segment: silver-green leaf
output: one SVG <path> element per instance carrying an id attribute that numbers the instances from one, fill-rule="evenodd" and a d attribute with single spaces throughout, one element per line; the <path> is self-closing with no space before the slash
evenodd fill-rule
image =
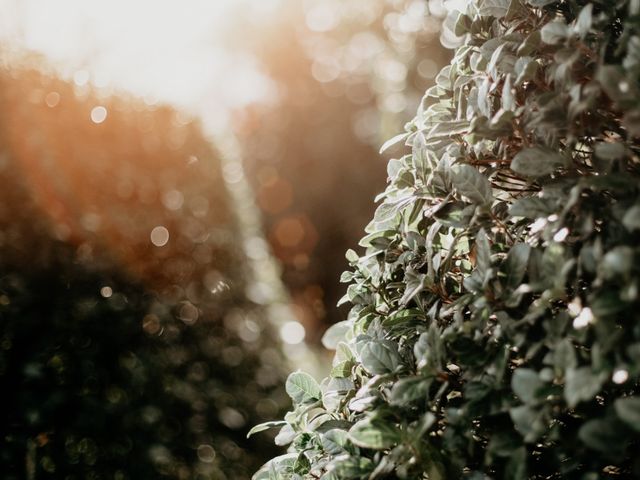
<path id="1" fill-rule="evenodd" d="M 295 404 L 311 403 L 317 401 L 322 398 L 322 393 L 320 387 L 314 378 L 310 375 L 304 372 L 295 372 L 290 374 L 286 381 L 285 388 L 287 393 L 291 398 Z"/>

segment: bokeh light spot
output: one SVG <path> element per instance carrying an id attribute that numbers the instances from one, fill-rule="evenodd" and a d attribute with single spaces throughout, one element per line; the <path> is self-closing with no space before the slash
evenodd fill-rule
<path id="1" fill-rule="evenodd" d="M 112 288 L 108 286 L 105 286 L 101 288 L 100 293 L 102 297 L 107 298 L 111 297 L 113 293 L 113 292 Z"/>
<path id="2" fill-rule="evenodd" d="M 279 332 L 281 338 L 285 343 L 292 344 L 299 344 L 304 340 L 306 333 L 304 326 L 300 323 L 296 321 L 290 321 L 282 325 Z"/>
<path id="3" fill-rule="evenodd" d="M 79 87 L 81 87 L 85 85 L 89 82 L 90 76 L 89 72 L 86 70 L 79 70 L 74 73 L 73 78 L 75 84 Z"/>
<path id="4" fill-rule="evenodd" d="M 434 78 L 437 74 L 439 70 L 438 64 L 434 60 L 426 58 L 419 62 L 417 69 L 419 74 L 424 78 L 429 79 Z"/>
<path id="5" fill-rule="evenodd" d="M 328 31 L 336 27 L 339 20 L 338 13 L 335 8 L 335 6 L 325 3 L 319 3 L 308 10 L 305 20 L 310 30 L 320 32 Z"/>
<path id="6" fill-rule="evenodd" d="M 615 371 L 612 377 L 613 382 L 617 384 L 621 384 L 626 382 L 629 378 L 629 374 L 628 370 L 620 369 Z"/>
<path id="7" fill-rule="evenodd" d="M 199 316 L 199 311 L 196 306 L 189 302 L 184 302 L 180 307 L 178 315 L 181 320 L 186 324 L 190 325 L 196 322 Z"/>
<path id="8" fill-rule="evenodd" d="M 107 117 L 107 109 L 103 106 L 96 106 L 91 110 L 91 114 L 90 114 L 92 122 L 99 124 L 105 121 Z"/>
<path id="9" fill-rule="evenodd" d="M 163 226 L 157 226 L 151 230 L 150 239 L 154 246 L 160 247 L 165 246 L 168 242 L 170 237 L 169 232 L 167 228 Z"/>
<path id="10" fill-rule="evenodd" d="M 205 463 L 211 463 L 215 460 L 216 453 L 212 446 L 207 444 L 203 444 L 198 446 L 197 453 L 199 460 Z"/>
<path id="11" fill-rule="evenodd" d="M 169 210 L 175 211 L 180 209 L 184 202 L 184 198 L 183 194 L 179 191 L 174 189 L 175 190 L 170 190 L 164 193 L 162 201 L 165 207 Z"/>
<path id="12" fill-rule="evenodd" d="M 275 228 L 275 235 L 278 243 L 284 247 L 293 247 L 299 244 L 303 240 L 305 233 L 304 227 L 298 218 L 285 218 L 278 223 Z"/>
<path id="13" fill-rule="evenodd" d="M 148 314 L 144 316 L 142 323 L 143 329 L 147 334 L 153 335 L 158 334 L 161 330 L 161 325 L 160 320 L 158 316 L 154 314 Z"/>
<path id="14" fill-rule="evenodd" d="M 219 419 L 221 423 L 229 428 L 234 429 L 238 429 L 244 426 L 245 422 L 244 416 L 237 410 L 230 407 L 226 407 L 221 410 L 219 414 Z"/>
<path id="15" fill-rule="evenodd" d="M 53 108 L 59 104 L 60 98 L 60 94 L 57 92 L 53 91 L 48 93 L 45 98 L 45 102 L 48 107 Z"/>

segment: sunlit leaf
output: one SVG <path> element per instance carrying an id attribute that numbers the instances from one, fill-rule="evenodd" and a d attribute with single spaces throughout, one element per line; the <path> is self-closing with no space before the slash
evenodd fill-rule
<path id="1" fill-rule="evenodd" d="M 492 193 L 491 186 L 488 180 L 473 167 L 469 165 L 457 165 L 452 172 L 452 181 L 457 191 L 464 197 L 470 201 L 477 204 L 483 205 L 491 202 L 493 198 Z"/>
<path id="2" fill-rule="evenodd" d="M 285 387 L 287 393 L 296 404 L 310 403 L 321 399 L 322 394 L 319 384 L 309 374 L 302 372 L 293 372 L 287 379 Z"/>
<path id="3" fill-rule="evenodd" d="M 511 163 L 511 169 L 515 172 L 526 177 L 538 177 L 550 174 L 555 171 L 558 167 L 566 164 L 566 160 L 564 156 L 547 148 L 539 147 L 531 147 L 523 150 L 516 154 Z"/>

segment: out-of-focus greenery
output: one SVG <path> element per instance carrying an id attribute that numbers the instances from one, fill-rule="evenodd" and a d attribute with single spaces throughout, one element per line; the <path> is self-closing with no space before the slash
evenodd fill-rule
<path id="1" fill-rule="evenodd" d="M 288 453 L 272 460 L 254 479 L 552 479 L 640 478 L 640 401 L 637 384 L 640 377 L 640 237 L 640 2 L 633 0 L 470 0 L 451 28 L 464 39 L 450 64 L 439 72 L 436 86 L 428 90 L 413 122 L 384 146 L 403 145 L 407 154 L 388 162 L 388 186 L 360 245 L 366 249 L 361 255 L 350 249 L 346 255 L 351 267 L 341 279 L 349 285 L 343 301 L 353 304 L 346 320 L 333 326 L 324 337 L 324 345 L 336 350 L 332 372 L 320 384 L 304 372 L 291 373 L 285 385 L 295 407 L 280 421 L 255 428 L 280 427 L 277 444 L 290 445 Z"/>
<path id="2" fill-rule="evenodd" d="M 335 280 L 347 266 L 342 253 L 360 237 L 371 213 L 371 198 L 383 187 L 386 175 L 384 162 L 376 159 L 376 153 L 383 138 L 401 127 L 412 115 L 426 87 L 430 86 L 440 66 L 448 61 L 449 53 L 438 44 L 440 21 L 427 15 L 429 1 L 322 0 L 302 2 L 289 2 L 276 21 L 267 25 L 252 23 L 235 27 L 234 48 L 243 48 L 255 55 L 264 71 L 274 84 L 275 97 L 270 104 L 253 106 L 238 114 L 236 125 L 244 152 L 246 170 L 264 218 L 265 231 L 274 253 L 283 265 L 283 277 L 307 329 L 309 340 L 317 342 L 327 325 L 339 321 L 346 310 L 338 311 L 335 306 L 342 293 Z"/>
<path id="3" fill-rule="evenodd" d="M 102 97 L 85 85 L 72 85 L 27 68 L 13 66 L 0 71 L 0 353 L 0 388 L 3 404 L 0 414 L 0 476 L 4 479 L 244 479 L 272 454 L 265 439 L 245 439 L 249 426 L 278 414 L 285 400 L 281 387 L 284 361 L 264 307 L 248 300 L 246 290 L 252 281 L 232 203 L 223 180 L 224 171 L 215 152 L 201 134 L 198 125 L 174 110 L 133 99 Z"/>

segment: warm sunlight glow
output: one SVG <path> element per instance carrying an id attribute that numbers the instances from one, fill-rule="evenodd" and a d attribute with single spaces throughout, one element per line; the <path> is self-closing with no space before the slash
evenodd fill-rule
<path id="1" fill-rule="evenodd" d="M 262 20 L 276 13 L 280 0 L 168 0 L 160 2 L 152 0 L 114 0 L 107 2 L 96 0 L 59 0 L 54 3 L 46 0 L 0 0 L 0 39 L 8 42 L 12 48 L 19 47 L 42 53 L 79 87 L 89 83 L 108 90 L 126 90 L 138 96 L 173 104 L 203 117 L 204 121 L 220 127 L 230 109 L 267 98 L 273 94 L 271 86 L 250 57 L 231 51 L 223 42 L 230 16 L 251 15 Z M 56 100 L 52 95 L 46 103 L 55 107 Z"/>

